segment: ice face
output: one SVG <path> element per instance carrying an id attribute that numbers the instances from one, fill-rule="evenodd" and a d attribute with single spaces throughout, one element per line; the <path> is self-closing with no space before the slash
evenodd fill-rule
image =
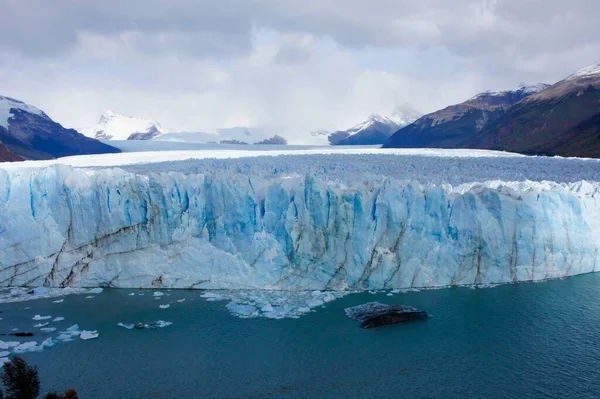
<path id="1" fill-rule="evenodd" d="M 288 174 L 278 176 L 272 169 L 268 176 L 223 173 L 217 170 L 185 174 L 179 172 L 135 173 L 117 169 L 84 170 L 61 165 L 39 168 L 0 170 L 0 286 L 166 288 L 320 290 L 365 290 L 534 281 L 596 271 L 600 234 L 600 184 L 583 181 L 564 183 L 523 181 L 519 182 L 486 181 L 477 183 L 443 184 L 398 180 L 391 177 L 335 181 L 324 176 Z M 252 314 L 250 307 L 237 309 Z M 238 161 L 240 171 L 245 163 Z"/>

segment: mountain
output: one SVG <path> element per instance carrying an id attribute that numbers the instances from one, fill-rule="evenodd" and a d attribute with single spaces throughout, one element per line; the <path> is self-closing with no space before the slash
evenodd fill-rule
<path id="1" fill-rule="evenodd" d="M 155 121 L 126 116 L 109 110 L 104 113 L 100 118 L 99 123 L 91 127 L 80 129 L 81 133 L 89 137 L 101 140 L 149 140 L 157 137 L 167 132 Z"/>
<path id="2" fill-rule="evenodd" d="M 8 162 L 19 161 L 23 160 L 23 158 L 14 153 L 1 143 L 0 144 L 0 162 Z"/>
<path id="3" fill-rule="evenodd" d="M 540 84 L 533 86 L 524 86 L 512 91 L 492 92 L 481 93 L 462 103 L 449 106 L 443 109 L 424 116 L 393 134 L 382 147 L 389 148 L 461 148 L 467 141 L 471 139 L 486 126 L 504 114 L 516 103 L 527 97 L 544 90 L 549 85 Z"/>
<path id="4" fill-rule="evenodd" d="M 414 110 L 407 107 L 403 109 L 397 109 L 392 115 L 392 117 L 383 117 L 377 114 L 370 115 L 367 120 L 349 129 L 335 132 L 328 134 L 327 138 L 330 144 L 335 145 L 369 145 L 382 144 L 388 140 L 390 136 L 400 128 L 418 119 L 422 115 Z M 322 132 L 312 134 L 325 135 Z"/>
<path id="5" fill-rule="evenodd" d="M 584 68 L 540 92 L 534 94 L 517 103 L 498 119 L 484 128 L 471 140 L 466 143 L 469 147 L 495 149 L 532 154 L 586 157 L 600 157 L 600 64 Z"/>
<path id="6" fill-rule="evenodd" d="M 23 102 L 9 97 L 0 96 L 0 141 L 9 152 L 26 159 L 49 159 L 59 157 L 75 155 L 107 153 L 118 153 L 120 150 L 84 136 L 73 129 L 67 129 L 55 122 L 39 109 Z M 4 157 L 15 157 L 3 151 Z"/>

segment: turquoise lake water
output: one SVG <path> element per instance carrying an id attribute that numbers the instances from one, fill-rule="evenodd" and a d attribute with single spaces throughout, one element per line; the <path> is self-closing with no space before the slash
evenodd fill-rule
<path id="1" fill-rule="evenodd" d="M 83 329 L 100 331 L 100 338 L 93 340 L 62 343 L 43 352 L 23 354 L 27 361 L 39 366 L 43 392 L 75 387 L 83 399 L 106 398 L 478 398 L 600 398 L 600 273 L 535 284 L 517 284 L 484 289 L 457 288 L 388 295 L 367 293 L 348 295 L 298 319 L 271 320 L 262 318 L 244 319 L 233 317 L 225 308 L 226 302 L 209 302 L 200 297 L 201 291 L 168 291 L 168 301 L 186 298 L 185 302 L 172 304 L 169 309 L 159 309 L 157 305 L 167 300 L 154 300 L 151 291 L 142 291 L 145 295 L 128 296 L 131 290 L 107 290 L 89 299 L 82 295 L 64 297 L 64 302 L 58 304 L 49 299 L 1 305 L 1 332 L 17 326 L 22 330 L 34 330 L 32 317 L 36 314 L 67 317 L 64 322 L 55 323 L 61 330 L 77 322 Z M 385 303 L 408 304 L 425 310 L 433 315 L 427 320 L 369 330 L 361 329 L 344 314 L 344 308 L 375 300 Z M 127 330 L 117 326 L 118 322 L 154 321 L 159 319 L 174 322 L 170 327 L 150 330 Z M 35 338 L 39 342 L 47 336 L 43 334 Z"/>

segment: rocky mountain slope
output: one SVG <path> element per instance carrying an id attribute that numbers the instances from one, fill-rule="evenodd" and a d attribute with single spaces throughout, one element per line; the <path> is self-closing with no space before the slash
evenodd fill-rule
<path id="1" fill-rule="evenodd" d="M 471 140 L 466 143 L 469 147 L 495 149 L 532 154 L 589 157 L 600 157 L 600 64 L 581 70 L 540 92 L 530 96 L 514 105 L 506 113 L 483 129 Z"/>
<path id="2" fill-rule="evenodd" d="M 42 111 L 21 101 L 8 97 L 0 96 L 0 141 L 9 152 L 3 151 L 5 157 L 15 158 L 10 153 L 15 154 L 21 158 L 30 159 L 50 159 L 58 157 L 75 155 L 109 153 L 116 153 L 120 150 L 84 136 L 73 129 L 67 129 L 55 122 Z"/>
<path id="3" fill-rule="evenodd" d="M 546 84 L 539 84 L 535 86 L 525 86 L 512 91 L 492 92 L 481 93 L 462 103 L 449 106 L 443 109 L 426 115 L 420 118 L 413 123 L 399 130 L 385 142 L 384 147 L 391 148 L 461 148 L 469 140 L 486 126 L 497 119 L 516 103 L 525 98 L 547 88 Z"/>

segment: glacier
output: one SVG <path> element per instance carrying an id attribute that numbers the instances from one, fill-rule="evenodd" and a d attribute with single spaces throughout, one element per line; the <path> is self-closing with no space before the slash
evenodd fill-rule
<path id="1" fill-rule="evenodd" d="M 75 287 L 302 290 L 329 290 L 334 291 L 396 289 L 492 284 L 551 279 L 596 271 L 600 236 L 598 165 L 596 161 L 509 156 L 485 157 L 472 156 L 380 155 L 356 153 L 264 156 L 235 159 L 199 159 L 115 167 L 87 167 L 50 163 L 32 163 L 24 168 L 0 163 L 0 287 Z"/>

